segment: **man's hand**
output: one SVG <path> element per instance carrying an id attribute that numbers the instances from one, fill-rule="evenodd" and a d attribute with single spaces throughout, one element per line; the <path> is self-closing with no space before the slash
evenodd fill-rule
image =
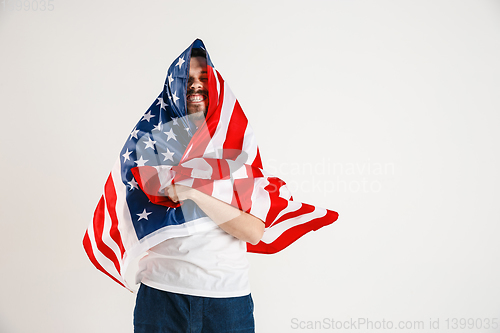
<path id="1" fill-rule="evenodd" d="M 195 190 L 187 186 L 176 184 L 168 186 L 164 189 L 164 194 L 170 198 L 173 202 L 178 203 L 179 201 L 183 201 L 189 199 L 191 199 L 191 195 L 194 190 L 195 192 Z"/>

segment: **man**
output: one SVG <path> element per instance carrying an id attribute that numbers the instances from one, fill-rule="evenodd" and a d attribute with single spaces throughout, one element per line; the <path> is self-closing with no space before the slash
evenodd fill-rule
<path id="1" fill-rule="evenodd" d="M 134 314 L 135 333 L 148 332 L 254 332 L 253 306 L 248 281 L 248 262 L 246 256 L 246 242 L 256 245 L 264 234 L 264 222 L 258 218 L 202 192 L 187 186 L 174 184 L 165 188 L 165 194 L 175 203 L 191 200 L 218 226 L 205 232 L 166 240 L 149 250 L 147 255 L 140 260 L 137 281 L 142 283 L 138 292 Z M 206 57 L 202 49 L 193 49 L 190 60 L 189 77 L 187 85 L 186 102 L 188 116 L 197 128 L 203 127 L 209 104 L 209 99 Z"/>
<path id="2" fill-rule="evenodd" d="M 279 252 L 304 235 L 334 222 L 338 216 L 337 212 L 294 201 L 284 181 L 264 171 L 258 146 L 251 127 L 238 101 L 220 74 L 214 67 L 202 41 L 197 39 L 170 65 L 161 93 L 140 119 L 127 138 L 104 186 L 104 190 L 83 240 L 84 249 L 94 266 L 123 287 L 130 289 L 124 275 L 130 262 L 143 253 L 148 254 L 140 260 L 136 281 L 141 283 L 138 293 L 134 313 L 135 332 L 254 332 L 253 303 L 250 293 L 246 252 L 269 254 Z"/>

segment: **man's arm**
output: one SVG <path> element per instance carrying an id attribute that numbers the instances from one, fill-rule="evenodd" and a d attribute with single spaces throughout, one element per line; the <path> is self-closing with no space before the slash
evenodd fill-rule
<path id="1" fill-rule="evenodd" d="M 165 194 L 174 202 L 183 201 L 189 199 L 194 201 L 205 214 L 209 217 L 223 230 L 233 236 L 250 244 L 255 245 L 259 242 L 263 235 L 265 226 L 263 221 L 257 218 L 252 215 L 242 211 L 237 208 L 195 189 L 181 185 L 172 185 L 165 188 Z"/>

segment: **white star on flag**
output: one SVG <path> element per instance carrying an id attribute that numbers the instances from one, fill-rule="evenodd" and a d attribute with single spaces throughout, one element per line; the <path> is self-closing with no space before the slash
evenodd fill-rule
<path id="1" fill-rule="evenodd" d="M 155 105 L 160 105 L 161 103 L 161 109 L 165 109 L 165 108 L 167 105 L 168 104 L 164 102 L 163 98 L 159 97 L 158 99 L 157 97 L 158 103 Z"/>
<path id="2" fill-rule="evenodd" d="M 155 117 L 155 115 L 151 115 L 151 111 L 149 109 L 148 112 L 143 116 L 143 120 L 147 120 L 149 122 L 152 117 Z"/>
<path id="3" fill-rule="evenodd" d="M 178 68 L 181 69 L 182 65 L 185 61 L 184 61 L 183 57 L 179 57 L 178 63 L 175 65 L 180 67 Z"/>
<path id="4" fill-rule="evenodd" d="M 137 135 L 139 131 L 140 130 L 135 129 L 131 132 L 129 140 L 133 139 L 131 138 L 134 137 L 136 139 L 138 139 Z"/>
<path id="5" fill-rule="evenodd" d="M 124 157 L 124 161 L 122 162 L 128 161 L 126 160 L 130 160 L 130 156 L 129 158 L 130 154 L 134 151 L 130 151 L 129 153 L 128 147 L 126 151 L 122 156 Z"/>
<path id="6" fill-rule="evenodd" d="M 138 166 L 144 166 L 148 160 L 144 160 L 142 156 L 140 156 L 140 159 L 135 161 L 134 161 L 137 165 Z"/>
<path id="7" fill-rule="evenodd" d="M 167 151 L 166 153 L 162 153 L 163 156 L 164 154 L 164 160 L 162 161 L 166 161 L 168 159 L 172 161 L 172 162 L 174 161 L 172 157 L 175 153 L 170 151 L 167 147 Z"/>
<path id="8" fill-rule="evenodd" d="M 172 95 L 173 99 L 174 99 L 174 103 L 176 103 L 179 98 L 179 97 L 176 96 L 176 92 L 175 91 Z"/>
<path id="9" fill-rule="evenodd" d="M 178 125 L 178 118 L 172 118 L 173 125 Z"/>
<path id="10" fill-rule="evenodd" d="M 168 83 L 170 87 L 171 85 L 171 84 L 174 80 L 172 77 L 172 73 L 170 73 L 170 75 L 168 77 Z"/>
<path id="11" fill-rule="evenodd" d="M 169 139 L 175 139 L 173 140 L 177 141 L 176 136 L 175 132 L 174 134 L 172 127 L 169 132 L 164 132 L 168 137 L 167 136 L 167 141 L 171 140 Z"/>
<path id="12" fill-rule="evenodd" d="M 130 185 L 130 190 L 134 189 L 138 189 L 138 184 L 135 180 L 133 177 L 132 180 L 127 183 Z"/>
<path id="13" fill-rule="evenodd" d="M 142 219 L 144 219 L 148 220 L 148 215 L 152 214 L 152 212 L 147 212 L 145 208 L 142 213 L 138 214 L 135 214 L 139 216 L 139 217 L 138 221 Z"/>
<path id="14" fill-rule="evenodd" d="M 154 130 L 161 131 L 162 129 L 162 125 L 163 125 L 161 121 L 156 125 L 154 125 L 153 132 Z"/>
<path id="15" fill-rule="evenodd" d="M 143 142 L 145 143 L 145 149 L 150 148 L 154 150 L 154 144 L 156 144 L 156 141 L 154 141 L 149 137 L 147 142 Z"/>

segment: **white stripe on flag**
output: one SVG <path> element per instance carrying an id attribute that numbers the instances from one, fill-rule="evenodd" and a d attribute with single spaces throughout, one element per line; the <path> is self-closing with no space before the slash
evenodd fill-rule
<path id="1" fill-rule="evenodd" d="M 116 203 L 116 212 L 117 218 L 119 222 L 118 227 L 122 240 L 123 245 L 126 250 L 130 249 L 138 243 L 138 239 L 134 228 L 126 200 L 126 196 L 128 189 L 121 179 L 121 162 L 118 158 L 111 172 L 112 178 L 113 180 L 117 198 Z"/>
<path id="2" fill-rule="evenodd" d="M 104 220 L 103 233 L 101 238 L 103 242 L 104 243 L 113 251 L 117 259 L 117 260 L 121 261 L 121 251 L 118 244 L 112 239 L 110 233 L 112 222 L 107 206 L 107 200 L 105 196 L 104 195 L 105 207 L 105 216 Z"/>
<path id="3" fill-rule="evenodd" d="M 93 224 L 87 229 L 89 238 L 91 243 L 92 251 L 96 260 L 104 269 L 107 272 L 119 281 L 123 282 L 126 284 L 124 280 L 117 271 L 114 263 L 100 252 L 95 241 L 95 237 L 93 228 Z"/>
<path id="4" fill-rule="evenodd" d="M 193 178 L 187 178 L 183 180 L 177 182 L 176 184 L 183 185 L 185 186 L 192 187 L 194 180 Z"/>
<path id="5" fill-rule="evenodd" d="M 264 188 L 269 185 L 269 181 L 264 177 L 254 178 L 254 188 L 252 192 L 251 199 L 251 204 L 252 202 L 250 213 L 263 221 L 265 221 L 268 212 L 270 208 L 270 197 L 268 192 Z"/>
<path id="6" fill-rule="evenodd" d="M 215 68 L 213 68 L 213 72 L 215 77 L 217 90 L 217 96 L 220 97 L 220 81 L 219 83 L 217 72 Z"/>
<path id="7" fill-rule="evenodd" d="M 195 178 L 206 179 L 211 179 L 214 170 L 213 170 L 212 166 L 203 159 L 201 158 L 196 158 L 189 160 L 181 164 L 182 167 L 191 168 L 191 177 Z"/>
<path id="8" fill-rule="evenodd" d="M 213 187 L 212 196 L 220 200 L 229 204 L 231 204 L 233 195 L 233 190 L 232 181 L 229 179 L 226 179 L 222 180 L 218 180 L 213 182 Z"/>
<path id="9" fill-rule="evenodd" d="M 276 217 L 274 222 L 267 228 L 271 228 L 277 220 L 283 216 L 284 214 L 293 212 L 298 210 L 302 207 L 302 203 L 301 202 L 289 201 L 287 203 L 287 207 L 286 207 L 279 212 Z"/>
<path id="10" fill-rule="evenodd" d="M 246 171 L 246 168 L 242 163 L 234 161 L 227 159 L 226 161 L 228 164 L 230 171 L 231 177 L 234 179 L 241 179 L 248 178 L 248 175 Z"/>
<path id="11" fill-rule="evenodd" d="M 271 227 L 266 229 L 262 238 L 261 241 L 267 244 L 272 243 L 286 231 L 291 228 L 305 223 L 317 218 L 324 217 L 327 213 L 326 209 L 320 208 L 316 208 L 313 212 L 288 219 L 275 225 Z"/>
<path id="12" fill-rule="evenodd" d="M 254 161 L 257 155 L 257 142 L 252 129 L 249 123 L 247 123 L 247 126 L 245 130 L 244 138 L 242 148 L 242 150 L 248 154 L 247 159 L 247 161 L 242 161 L 242 164 L 243 163 L 251 165 Z"/>

